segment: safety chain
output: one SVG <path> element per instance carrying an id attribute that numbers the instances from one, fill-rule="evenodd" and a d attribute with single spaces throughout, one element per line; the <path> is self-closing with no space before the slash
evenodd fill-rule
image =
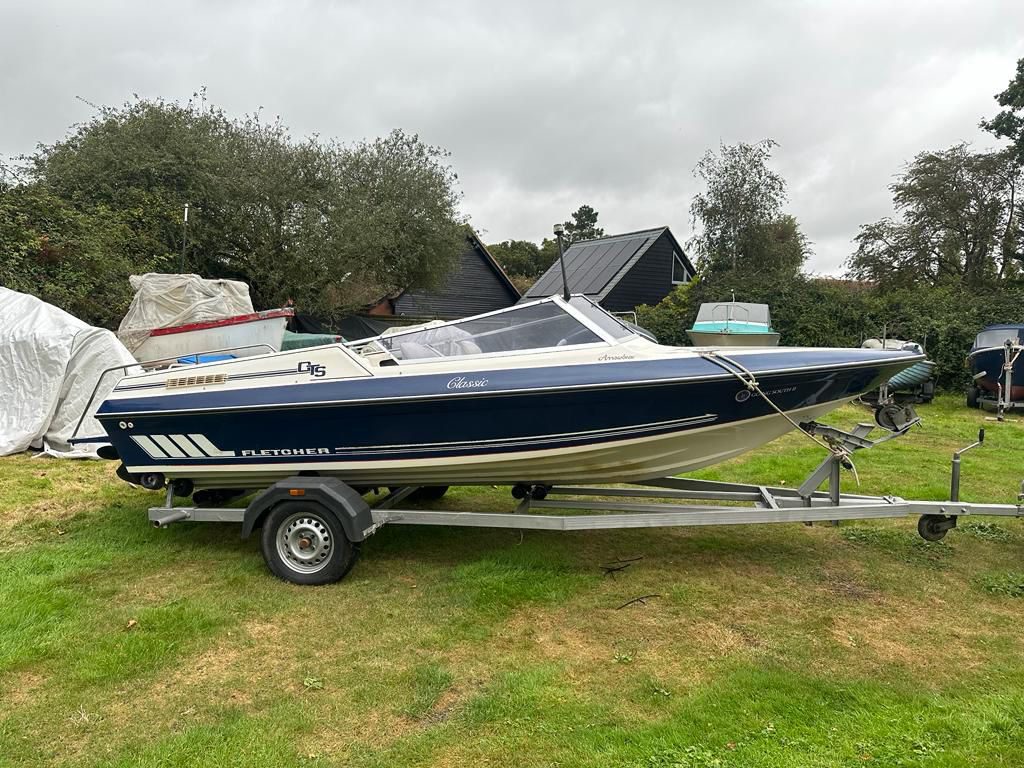
<path id="1" fill-rule="evenodd" d="M 716 351 L 707 351 L 697 353 L 703 358 L 717 365 L 740 380 L 749 391 L 756 393 L 780 415 L 784 417 L 795 429 L 806 436 L 817 445 L 835 456 L 841 463 L 852 471 L 859 486 L 859 477 L 853 461 L 851 452 L 842 446 L 828 441 L 822 441 L 801 426 L 764 393 L 759 384 L 754 373 L 737 361 Z"/>

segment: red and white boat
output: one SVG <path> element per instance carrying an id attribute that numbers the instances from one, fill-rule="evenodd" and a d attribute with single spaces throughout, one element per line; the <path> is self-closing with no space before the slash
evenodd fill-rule
<path id="1" fill-rule="evenodd" d="M 289 308 L 278 308 L 223 318 L 149 330 L 147 338 L 133 351 L 136 358 L 142 364 L 158 362 L 172 363 L 181 358 L 219 351 L 229 351 L 235 358 L 280 351 L 288 318 L 294 316 L 294 310 Z"/>

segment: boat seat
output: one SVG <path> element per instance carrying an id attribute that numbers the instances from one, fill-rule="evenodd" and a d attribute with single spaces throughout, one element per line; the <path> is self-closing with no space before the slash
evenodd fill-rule
<path id="1" fill-rule="evenodd" d="M 403 341 L 398 344 L 401 358 L 407 360 L 417 359 L 436 358 L 438 357 L 437 353 L 432 350 L 426 345 L 413 341 Z"/>

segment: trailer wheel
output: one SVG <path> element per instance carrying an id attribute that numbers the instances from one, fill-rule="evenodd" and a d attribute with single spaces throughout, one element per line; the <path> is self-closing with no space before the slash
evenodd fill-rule
<path id="1" fill-rule="evenodd" d="M 418 489 L 411 495 L 410 499 L 414 501 L 435 501 L 440 500 L 447 492 L 450 486 L 423 486 Z"/>
<path id="2" fill-rule="evenodd" d="M 979 389 L 976 387 L 970 387 L 967 391 L 966 402 L 968 408 L 979 408 Z"/>
<path id="3" fill-rule="evenodd" d="M 358 559 L 359 547 L 348 539 L 340 522 L 335 515 L 318 503 L 305 501 L 289 501 L 277 505 L 271 510 L 263 524 L 261 541 L 264 558 L 271 571 L 283 580 L 302 585 L 321 585 L 336 582 L 346 575 Z"/>
<path id="4" fill-rule="evenodd" d="M 942 524 L 946 522 L 946 518 L 940 515 L 922 515 L 918 522 L 918 531 L 920 536 L 927 541 L 935 542 L 943 539 L 948 531 L 948 526 Z"/>

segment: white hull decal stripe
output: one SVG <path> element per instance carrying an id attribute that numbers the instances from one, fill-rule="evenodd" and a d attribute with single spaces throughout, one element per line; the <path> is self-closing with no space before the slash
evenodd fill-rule
<path id="1" fill-rule="evenodd" d="M 206 456 L 187 436 L 178 434 L 168 436 L 190 457 L 197 458 Z"/>
<path id="2" fill-rule="evenodd" d="M 216 447 L 205 435 L 199 434 L 190 434 L 188 437 L 202 450 L 208 455 L 214 457 L 230 457 L 236 455 L 234 451 L 223 451 Z"/>
<path id="3" fill-rule="evenodd" d="M 167 458 L 167 455 L 147 436 L 136 436 L 134 435 L 130 437 L 152 458 Z"/>
<path id="4" fill-rule="evenodd" d="M 186 455 L 171 439 L 164 435 L 159 435 L 155 434 L 151 436 L 156 443 L 170 456 L 176 458 L 182 458 Z"/>

